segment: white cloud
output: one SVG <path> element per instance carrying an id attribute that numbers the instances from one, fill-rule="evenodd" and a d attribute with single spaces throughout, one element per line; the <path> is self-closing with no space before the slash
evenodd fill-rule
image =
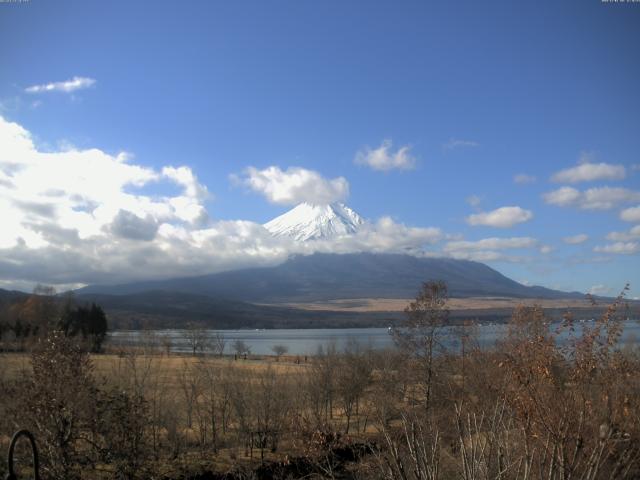
<path id="1" fill-rule="evenodd" d="M 472 195 L 468 197 L 467 197 L 466 201 L 470 206 L 474 207 L 478 207 L 483 199 L 480 196 L 476 195 Z"/>
<path id="2" fill-rule="evenodd" d="M 536 239 L 529 237 L 518 237 L 504 238 L 492 237 L 474 241 L 450 241 L 445 244 L 442 250 L 447 255 L 453 258 L 471 260 L 485 262 L 499 261 L 517 263 L 521 263 L 530 260 L 530 258 L 522 255 L 515 255 L 505 254 L 503 250 L 520 250 L 535 249 L 539 247 L 539 243 Z"/>
<path id="3" fill-rule="evenodd" d="M 518 206 L 505 206 L 492 211 L 473 214 L 466 218 L 467 223 L 473 226 L 489 226 L 499 228 L 508 228 L 520 223 L 526 222 L 533 218 L 533 213 Z"/>
<path id="4" fill-rule="evenodd" d="M 588 293 L 592 295 L 596 295 L 600 296 L 610 294 L 612 291 L 612 289 L 605 285 L 600 284 L 592 286 L 589 290 Z"/>
<path id="5" fill-rule="evenodd" d="M 282 205 L 294 205 L 304 202 L 315 204 L 328 204 L 346 199 L 349 194 L 349 184 L 343 176 L 332 179 L 327 179 L 315 171 L 297 167 L 291 167 L 284 171 L 276 166 L 271 166 L 261 170 L 254 167 L 249 167 L 245 169 L 242 176 L 232 175 L 232 181 L 244 185 L 254 192 L 262 194 L 269 202 Z"/>
<path id="6" fill-rule="evenodd" d="M 492 250 L 515 249 L 524 249 L 537 247 L 538 243 L 536 239 L 529 237 L 514 237 L 506 238 L 492 237 L 474 241 L 468 241 L 464 240 L 458 241 L 450 241 L 444 246 L 443 251 L 448 252 L 453 252 L 463 250 Z"/>
<path id="7" fill-rule="evenodd" d="M 451 150 L 459 148 L 473 148 L 481 146 L 479 143 L 474 141 L 451 138 L 449 141 L 442 146 L 444 150 Z"/>
<path id="8" fill-rule="evenodd" d="M 364 251 L 381 252 L 399 252 L 421 254 L 426 246 L 435 244 L 445 237 L 443 233 L 439 228 L 431 227 L 409 227 L 401 223 L 396 222 L 391 218 L 386 216 L 373 223 L 367 222 L 353 235 L 345 235 L 323 240 L 315 240 L 302 243 L 298 243 L 297 247 L 308 253 L 316 251 L 336 253 L 347 253 Z"/>
<path id="9" fill-rule="evenodd" d="M 614 242 L 616 243 L 609 244 L 602 246 L 596 246 L 594 249 L 595 252 L 604 253 L 629 255 L 633 254 L 640 253 L 640 243 L 636 242 Z"/>
<path id="10" fill-rule="evenodd" d="M 630 222 L 636 223 L 640 223 L 640 205 L 638 206 L 625 209 L 620 212 L 620 218 L 625 221 Z"/>
<path id="11" fill-rule="evenodd" d="M 150 278 L 160 275 L 203 271 L 196 263 L 203 260 L 203 265 L 216 265 L 216 259 L 205 262 L 196 247 L 202 243 L 203 221 L 206 211 L 204 204 L 207 192 L 188 167 L 167 167 L 158 171 L 131 163 L 128 154 L 110 155 L 97 149 L 79 150 L 74 148 L 44 152 L 37 149 L 29 132 L 17 124 L 0 117 L 0 216 L 4 222 L 0 233 L 0 280 L 17 282 L 36 281 L 65 284 L 140 277 Z M 182 191 L 172 196 L 153 196 L 137 193 L 137 189 L 158 181 L 170 181 L 180 186 Z M 271 242 L 264 232 L 265 242 Z"/>
<path id="12" fill-rule="evenodd" d="M 273 265 L 284 261 L 289 255 L 322 252 L 346 253 L 363 251 L 398 252 L 425 255 L 425 249 L 446 238 L 441 229 L 409 227 L 386 217 L 365 225 L 356 234 L 309 242 L 296 242 L 286 237 L 274 238 L 262 225 L 244 220 L 214 221 L 208 217 L 205 201 L 211 195 L 187 166 L 168 166 L 154 170 L 134 163 L 131 154 L 111 155 L 97 149 L 79 150 L 74 148 L 44 152 L 37 149 L 27 130 L 0 117 L 0 264 L 0 286 L 24 288 L 39 282 L 58 286 L 62 288 L 90 283 L 112 283 L 203 274 L 244 267 Z M 256 189 L 278 202 L 311 199 L 308 192 L 313 192 L 315 200 L 332 200 L 346 196 L 349 187 L 345 179 L 324 180 L 318 173 L 302 169 L 281 170 L 275 167 L 263 171 L 249 170 L 244 181 L 257 180 Z M 173 195 L 145 194 L 145 187 L 160 182 L 169 182 L 181 188 Z M 295 198 L 304 189 L 305 198 Z"/>
<path id="13" fill-rule="evenodd" d="M 605 210 L 613 208 L 621 204 L 640 201 L 640 192 L 618 187 L 599 187 L 581 191 L 569 186 L 565 186 L 556 190 L 542 194 L 545 203 L 565 207 L 571 206 L 586 210 Z"/>
<path id="14" fill-rule="evenodd" d="M 142 218 L 131 212 L 124 210 L 120 210 L 110 225 L 111 232 L 119 237 L 134 240 L 152 241 L 158 230 L 158 222 L 151 215 L 147 215 L 146 218 Z"/>
<path id="15" fill-rule="evenodd" d="M 206 187 L 198 182 L 198 181 L 192 170 L 189 167 L 183 166 L 178 168 L 172 167 L 163 167 L 162 174 L 167 178 L 174 180 L 177 184 L 181 185 L 185 188 L 184 195 L 197 200 L 206 200 L 210 195 Z"/>
<path id="16" fill-rule="evenodd" d="M 574 167 L 562 170 L 556 173 L 551 177 L 551 181 L 558 183 L 576 183 L 600 180 L 620 180 L 626 178 L 626 168 L 622 165 L 615 165 L 604 163 L 593 163 L 585 162 Z"/>
<path id="17" fill-rule="evenodd" d="M 527 184 L 534 183 L 537 181 L 537 177 L 536 177 L 532 175 L 522 173 L 514 176 L 513 179 L 514 183 L 519 184 Z"/>
<path id="18" fill-rule="evenodd" d="M 44 84 L 30 86 L 25 89 L 26 93 L 34 94 L 57 91 L 69 93 L 77 90 L 89 88 L 95 84 L 96 80 L 91 78 L 74 76 L 73 78 L 65 81 L 55 82 Z"/>
<path id="19" fill-rule="evenodd" d="M 577 235 L 565 237 L 563 238 L 563 242 L 567 244 L 574 245 L 581 244 L 585 242 L 590 238 L 587 234 L 577 234 Z"/>
<path id="20" fill-rule="evenodd" d="M 467 260 L 485 263 L 499 262 L 518 263 L 525 263 L 531 260 L 530 257 L 519 255 L 509 255 L 502 252 L 492 251 L 460 251 L 456 252 L 452 252 L 448 255 L 452 258 L 460 260 Z"/>
<path id="21" fill-rule="evenodd" d="M 410 146 L 406 145 L 399 148 L 394 152 L 392 150 L 392 141 L 389 139 L 385 139 L 379 148 L 373 149 L 367 147 L 357 153 L 354 160 L 356 164 L 367 166 L 375 170 L 382 171 L 388 171 L 393 169 L 406 170 L 414 169 L 416 161 L 415 157 L 410 154 Z"/>
<path id="22" fill-rule="evenodd" d="M 628 232 L 611 232 L 607 234 L 606 239 L 615 242 L 626 242 L 634 240 L 640 240 L 640 225 L 632 227 Z"/>
<path id="23" fill-rule="evenodd" d="M 552 246 L 546 245 L 542 245 L 539 249 L 540 253 L 545 254 L 551 253 L 554 249 Z"/>
<path id="24" fill-rule="evenodd" d="M 543 198 L 546 203 L 561 206 L 566 206 L 575 205 L 581 197 L 581 192 L 576 189 L 572 187 L 562 187 L 558 189 L 544 194 L 543 193 Z"/>

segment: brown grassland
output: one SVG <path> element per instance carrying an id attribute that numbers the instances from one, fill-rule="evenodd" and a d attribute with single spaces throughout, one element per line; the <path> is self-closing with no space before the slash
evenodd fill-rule
<path id="1" fill-rule="evenodd" d="M 560 324 L 550 322 L 540 306 L 516 306 L 504 337 L 493 349 L 479 349 L 475 325 L 458 326 L 459 346 L 446 351 L 439 341 L 442 326 L 447 324 L 451 303 L 442 284 L 429 282 L 405 310 L 406 320 L 394 333 L 397 349 L 376 352 L 352 342 L 340 353 L 330 346 L 307 359 L 290 356 L 258 357 L 169 354 L 159 341 L 140 347 L 89 354 L 84 341 L 66 335 L 53 325 L 42 324 L 28 341 L 5 340 L 5 353 L 0 354 L 0 447 L 5 448 L 13 431 L 25 427 L 34 433 L 40 451 L 42 479 L 112 478 L 122 479 L 309 478 L 439 480 L 528 480 L 619 479 L 640 478 L 640 352 L 634 347 L 619 348 L 618 341 L 626 314 L 623 295 L 613 302 L 595 323 L 577 325 L 569 311 Z M 18 452 L 21 466 L 29 463 L 23 447 Z"/>
<path id="2" fill-rule="evenodd" d="M 448 301 L 448 309 L 453 310 L 476 310 L 513 309 L 519 306 L 538 306 L 546 309 L 553 308 L 570 309 L 574 310 L 592 308 L 592 302 L 588 299 L 578 299 L 574 298 L 564 299 L 526 299 L 503 297 L 470 297 L 460 298 L 450 297 Z M 353 299 L 342 299 L 313 302 L 270 304 L 290 307 L 303 310 L 338 311 L 365 312 L 403 312 L 407 305 L 413 299 L 381 298 L 357 298 Z"/>

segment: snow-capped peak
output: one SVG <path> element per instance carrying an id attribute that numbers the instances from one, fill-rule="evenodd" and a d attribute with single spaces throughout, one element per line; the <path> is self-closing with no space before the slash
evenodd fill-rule
<path id="1" fill-rule="evenodd" d="M 342 203 L 336 203 L 324 205 L 316 205 L 304 202 L 282 215 L 266 223 L 264 227 L 275 236 L 288 236 L 301 241 L 326 238 L 339 235 L 352 234 L 366 222 L 357 213 Z"/>

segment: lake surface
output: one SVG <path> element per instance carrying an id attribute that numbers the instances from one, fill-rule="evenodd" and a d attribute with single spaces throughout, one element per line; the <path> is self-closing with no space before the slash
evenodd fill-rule
<path id="1" fill-rule="evenodd" d="M 249 346 L 253 354 L 262 355 L 273 354 L 272 348 L 275 344 L 287 346 L 289 355 L 314 355 L 320 346 L 324 347 L 334 343 L 338 350 L 342 350 L 351 341 L 357 342 L 362 346 L 377 349 L 394 348 L 393 338 L 387 328 L 354 328 L 350 329 L 281 329 L 259 330 L 206 330 L 210 336 L 223 335 L 226 341 L 225 354 L 233 354 L 233 342 L 240 340 Z M 161 346 L 169 339 L 173 352 L 189 352 L 189 346 L 185 336 L 186 330 L 171 329 L 169 330 L 155 330 L 152 334 L 142 331 L 114 331 L 109 334 L 109 344 L 114 345 L 140 345 L 152 341 Z M 491 347 L 504 336 L 507 326 L 502 324 L 475 326 L 478 344 L 483 348 Z M 633 320 L 625 321 L 620 345 L 635 344 L 640 343 L 640 322 Z M 445 347 L 451 349 L 460 348 L 461 340 L 460 327 L 446 327 L 441 330 L 441 340 Z M 576 331 L 579 335 L 582 325 L 589 325 L 591 322 L 577 323 Z"/>

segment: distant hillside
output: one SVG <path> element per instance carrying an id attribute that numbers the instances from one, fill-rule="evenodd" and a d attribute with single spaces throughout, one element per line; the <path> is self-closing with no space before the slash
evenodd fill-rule
<path id="1" fill-rule="evenodd" d="M 183 328 L 189 323 L 201 324 L 220 329 L 259 328 L 317 328 L 386 326 L 402 316 L 397 312 L 376 312 L 365 314 L 356 312 L 310 311 L 284 307 L 254 305 L 243 302 L 221 300 L 206 296 L 156 290 L 124 295 L 82 294 L 77 295 L 78 300 L 93 302 L 103 306 L 109 317 L 111 329 L 168 328 Z"/>
<path id="2" fill-rule="evenodd" d="M 80 303 L 95 302 L 103 307 L 108 317 L 110 329 L 169 328 L 183 328 L 190 323 L 196 323 L 219 329 L 261 328 L 319 328 L 386 327 L 405 317 L 402 311 L 369 311 L 363 312 L 325 309 L 306 310 L 293 307 L 257 305 L 245 302 L 218 299 L 205 295 L 156 290 L 122 295 L 79 293 L 75 296 Z M 468 319 L 483 322 L 503 322 L 510 318 L 513 307 L 497 306 L 493 307 L 473 307 L 461 309 L 452 308 L 451 321 L 456 324 Z M 29 295 L 22 292 L 11 292 L 0 289 L 0 307 L 24 300 Z M 581 318 L 592 318 L 601 314 L 606 304 L 596 307 L 580 307 L 571 309 Z M 566 310 L 561 301 L 544 311 L 553 319 L 559 319 Z M 632 302 L 630 316 L 637 319 L 640 314 L 640 302 Z"/>
<path id="3" fill-rule="evenodd" d="M 95 285 L 78 290 L 80 294 L 94 293 L 121 295 L 157 290 L 204 295 L 219 299 L 249 302 L 293 302 L 356 298 L 413 298 L 423 282 L 430 280 L 443 280 L 448 284 L 450 296 L 460 297 L 481 296 L 499 296 L 521 298 L 576 298 L 584 296 L 577 292 L 567 293 L 540 287 L 525 286 L 512 280 L 486 265 L 477 262 L 444 258 L 418 258 L 411 255 L 359 253 L 355 254 L 316 254 L 308 256 L 295 256 L 279 266 L 244 269 L 202 276 L 108 286 Z"/>
<path id="4" fill-rule="evenodd" d="M 232 301 L 219 300 L 208 296 L 166 291 L 148 291 L 125 295 L 111 295 L 93 294 L 77 295 L 80 301 L 93 301 L 101 305 L 107 312 L 111 329 L 168 328 L 183 328 L 189 323 L 197 323 L 220 329 L 261 328 L 341 328 L 364 327 L 386 327 L 405 317 L 402 311 L 373 311 L 367 312 L 320 310 L 306 310 L 280 306 L 268 306 Z M 514 307 L 499 307 L 495 308 L 476 308 L 451 311 L 451 321 L 456 324 L 466 320 L 484 322 L 506 322 L 510 317 Z M 592 308 L 579 308 L 571 309 L 581 318 L 592 318 L 601 314 L 605 305 Z M 553 307 L 544 309 L 551 319 L 559 320 L 566 311 L 564 307 Z M 637 317 L 640 311 L 640 306 L 636 304 L 633 308 L 632 316 Z"/>
<path id="5" fill-rule="evenodd" d="M 12 291 L 8 290 L 0 289 L 0 306 L 7 305 L 11 304 L 17 301 L 27 298 L 29 294 L 19 291 Z"/>

